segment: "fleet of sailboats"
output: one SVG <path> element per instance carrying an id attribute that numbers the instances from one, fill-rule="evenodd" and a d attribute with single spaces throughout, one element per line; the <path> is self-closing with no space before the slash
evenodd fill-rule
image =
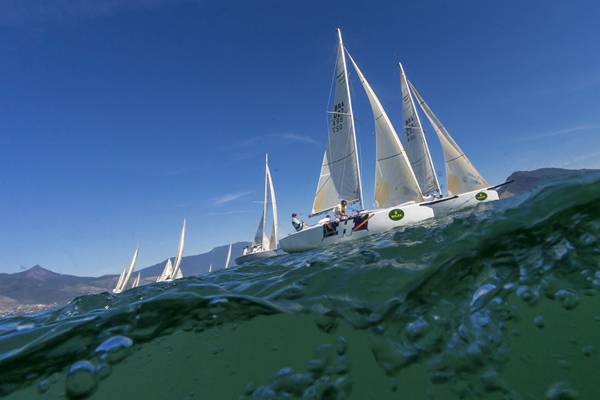
<path id="1" fill-rule="evenodd" d="M 268 164 L 268 153 L 265 159 L 265 186 L 263 206 L 263 211 L 256 234 L 249 252 L 235 259 L 236 264 L 240 265 L 244 263 L 260 259 L 268 258 L 277 255 L 278 233 L 278 226 L 277 209 L 274 188 Z M 272 204 L 273 222 L 270 239 L 267 236 L 265 231 L 267 223 L 268 205 Z M 271 203 L 269 203 L 269 194 L 271 199 Z"/>
<path id="2" fill-rule="evenodd" d="M 310 227 L 306 227 L 279 240 L 280 248 L 289 253 L 300 252 L 378 233 L 404 225 L 412 224 L 462 208 L 499 199 L 496 189 L 513 181 L 491 187 L 473 165 L 408 79 L 402 65 L 398 63 L 402 98 L 402 129 L 403 145 L 380 101 L 358 66 L 344 47 L 339 28 L 335 81 L 335 91 L 327 142 L 310 217 L 330 212 L 343 200 L 359 209 L 358 214 L 345 218 L 335 219 Z M 376 136 L 376 162 L 373 210 L 365 209 L 355 130 L 346 59 L 346 53 L 365 91 L 373 112 Z M 236 265 L 277 255 L 278 235 L 277 209 L 273 185 L 266 154 L 265 163 L 265 186 L 263 212 L 252 246 L 255 250 L 236 258 Z M 433 126 L 441 145 L 446 171 L 446 197 L 442 192 L 416 103 Z M 186 224 L 185 219 L 174 264 L 169 258 L 157 282 L 169 281 L 183 277 L 180 267 L 183 252 Z M 113 292 L 118 294 L 125 289 L 132 275 L 138 253 L 139 245 L 129 269 L 125 267 Z M 269 204 L 272 204 L 273 224 L 270 239 L 265 233 Z M 232 246 L 230 242 L 225 268 L 229 268 Z M 139 273 L 132 287 L 138 287 L 140 279 Z"/>

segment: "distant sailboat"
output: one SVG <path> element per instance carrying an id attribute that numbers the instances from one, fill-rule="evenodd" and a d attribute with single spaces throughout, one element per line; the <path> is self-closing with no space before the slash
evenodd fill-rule
<path id="1" fill-rule="evenodd" d="M 129 269 L 127 273 L 124 277 L 123 279 L 119 279 L 117 286 L 113 289 L 113 293 L 117 294 L 122 292 L 126 287 L 129 282 L 130 279 L 134 269 L 138 254 L 139 249 L 139 245 L 138 245 L 135 252 L 132 262 Z"/>
<path id="2" fill-rule="evenodd" d="M 230 242 L 229 250 L 228 253 L 225 265 L 225 269 L 229 268 L 228 267 L 231 255 L 232 246 L 232 242 Z"/>
<path id="3" fill-rule="evenodd" d="M 212 264 L 210 264 L 209 269 L 208 273 L 209 271 L 209 273 L 212 272 Z"/>
<path id="4" fill-rule="evenodd" d="M 184 220 L 182 231 L 175 260 L 174 267 L 171 263 L 172 260 L 168 259 L 167 263 L 161 275 L 158 277 L 157 282 L 171 281 L 175 279 L 179 279 L 183 277 L 180 267 L 184 246 L 186 226 L 186 220 Z"/>
<path id="5" fill-rule="evenodd" d="M 235 259 L 236 264 L 240 265 L 244 263 L 260 259 L 268 258 L 277 255 L 277 233 L 278 229 L 277 208 L 273 184 L 270 172 L 268 166 L 268 155 L 266 155 L 265 190 L 263 206 L 263 213 L 254 239 L 252 245 L 252 249 L 247 253 Z M 265 233 L 269 200 L 269 194 L 270 194 L 273 212 L 273 223 L 270 240 Z"/>
<path id="6" fill-rule="evenodd" d="M 141 275 L 141 273 L 138 273 L 138 275 L 132 286 L 132 288 L 135 288 L 139 286 L 140 279 Z"/>

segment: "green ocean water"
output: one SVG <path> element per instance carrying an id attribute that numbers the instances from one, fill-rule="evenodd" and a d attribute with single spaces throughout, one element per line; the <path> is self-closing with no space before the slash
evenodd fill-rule
<path id="1" fill-rule="evenodd" d="M 119 295 L 105 294 L 80 297 L 65 307 L 29 316 L 0 319 L 0 396 L 10 399 L 61 398 L 122 399 L 524 399 L 600 399 L 600 353 L 600 173 L 548 181 L 531 193 L 461 211 L 443 218 L 311 252 L 281 256 L 229 270 L 131 289 Z"/>

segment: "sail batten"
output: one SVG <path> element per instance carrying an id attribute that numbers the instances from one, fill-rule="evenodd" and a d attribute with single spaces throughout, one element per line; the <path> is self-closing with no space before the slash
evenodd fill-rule
<path id="1" fill-rule="evenodd" d="M 416 90 L 413 85 L 409 82 L 410 87 L 422 109 L 433 126 L 440 141 L 444 156 L 446 167 L 446 174 L 448 195 L 455 195 L 483 189 L 489 186 L 483 178 L 471 163 L 463 152 Z"/>
<path id="2" fill-rule="evenodd" d="M 336 68 L 334 103 L 329 129 L 327 146 L 324 154 L 320 176 L 310 216 L 317 215 L 332 209 L 343 199 L 350 203 L 360 202 L 363 208 L 362 188 L 355 133 L 354 120 L 347 77 L 347 70 L 341 33 L 338 29 L 338 50 Z"/>
<path id="3" fill-rule="evenodd" d="M 409 160 L 390 120 L 370 85 L 350 55 L 347 54 L 359 76 L 370 102 L 375 122 L 376 134 L 376 161 L 374 205 L 379 208 L 386 208 L 411 201 L 418 202 L 423 201 L 419 185 L 410 164 Z"/>

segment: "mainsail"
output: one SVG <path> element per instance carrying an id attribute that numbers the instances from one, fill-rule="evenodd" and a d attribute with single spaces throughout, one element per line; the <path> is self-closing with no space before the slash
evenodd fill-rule
<path id="1" fill-rule="evenodd" d="M 167 263 L 161 275 L 157 278 L 157 282 L 162 282 L 167 281 L 172 279 L 173 275 L 173 271 L 172 264 L 170 259 L 168 259 Z"/>
<path id="2" fill-rule="evenodd" d="M 140 276 L 141 278 L 141 273 L 138 273 L 138 276 L 134 282 L 132 286 L 132 288 L 135 288 L 139 286 Z"/>
<path id="3" fill-rule="evenodd" d="M 127 270 L 127 266 L 125 266 L 121 274 L 113 292 L 116 292 L 120 287 L 126 275 Z"/>
<path id="4" fill-rule="evenodd" d="M 229 268 L 228 267 L 231 255 L 232 246 L 232 242 L 230 242 L 229 250 L 228 253 L 225 265 L 225 269 Z"/>
<path id="5" fill-rule="evenodd" d="M 420 189 L 405 152 L 391 123 L 380 102 L 367 81 L 350 55 L 348 55 L 362 83 L 370 102 L 375 120 L 376 132 L 376 174 L 374 198 L 374 205 L 382 209 L 411 201 L 419 202 L 423 201 Z"/>
<path id="6" fill-rule="evenodd" d="M 270 240 L 270 245 L 269 249 L 274 250 L 278 249 L 277 248 L 278 237 L 277 239 L 278 232 L 278 228 L 277 209 L 274 189 L 273 184 L 271 177 L 270 172 L 267 164 L 266 172 L 268 179 L 271 197 L 272 201 L 273 217 L 273 222 Z"/>
<path id="7" fill-rule="evenodd" d="M 184 221 L 182 231 L 178 248 L 177 254 L 173 268 L 173 279 L 179 279 L 183 277 L 181 272 L 180 269 L 180 265 L 182 260 L 182 256 L 184 247 L 185 234 L 186 228 L 186 221 L 184 218 Z"/>
<path id="8" fill-rule="evenodd" d="M 401 88 L 403 107 L 403 115 L 404 145 L 413 170 L 421 189 L 422 194 L 425 196 L 436 191 L 441 195 L 441 192 L 425 136 L 408 84 L 402 65 L 399 62 Z"/>
<path id="9" fill-rule="evenodd" d="M 446 171 L 448 195 L 456 195 L 485 188 L 489 186 L 465 155 L 415 89 L 413 85 L 409 83 L 411 88 L 414 93 L 417 100 L 433 126 L 440 141 L 443 152 L 446 165 Z"/>
<path id="10" fill-rule="evenodd" d="M 329 131 L 328 140 L 313 206 L 310 216 L 312 216 L 326 212 L 338 205 L 341 199 L 345 199 L 349 205 L 358 202 L 363 206 L 362 193 L 355 133 L 354 121 L 347 77 L 347 71 L 343 44 L 340 30 L 338 28 L 338 49 L 336 70 L 334 104 Z"/>
<path id="11" fill-rule="evenodd" d="M 277 249 L 277 231 L 278 227 L 277 216 L 277 212 L 275 196 L 272 180 L 268 166 L 268 153 L 266 159 L 265 188 L 263 207 L 263 213 L 254 239 L 252 245 L 253 247 L 257 245 L 262 246 L 262 250 L 273 249 Z M 269 193 L 271 197 L 273 208 L 273 225 L 270 239 L 267 238 L 265 231 L 269 200 Z"/>
<path id="12" fill-rule="evenodd" d="M 113 291 L 115 293 L 119 293 L 123 291 L 126 287 L 129 282 L 129 281 L 134 270 L 137 258 L 139 249 L 139 245 L 138 245 L 134 254 L 134 256 L 131 264 L 126 276 L 125 277 L 121 282 L 121 284 L 116 287 Z"/>

